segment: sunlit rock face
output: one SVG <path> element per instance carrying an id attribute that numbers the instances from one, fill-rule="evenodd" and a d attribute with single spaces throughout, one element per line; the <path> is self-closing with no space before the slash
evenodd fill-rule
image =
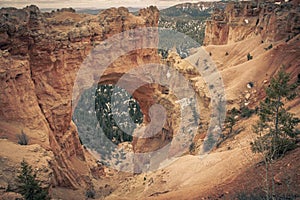
<path id="1" fill-rule="evenodd" d="M 226 7 L 226 9 L 217 11 L 211 16 L 211 20 L 208 20 L 206 24 L 205 38 L 204 43 L 206 45 L 212 44 L 213 45 L 219 45 L 237 42 L 254 36 L 260 34 L 265 41 L 275 42 L 284 39 L 289 40 L 299 33 L 299 6 L 296 0 L 292 1 L 284 2 L 278 4 L 271 2 L 257 1 L 233 3 L 229 3 Z"/>
<path id="2" fill-rule="evenodd" d="M 8 127 L 13 126 L 19 130 L 24 129 L 30 138 L 32 143 L 40 143 L 43 147 L 53 151 L 55 159 L 51 163 L 54 174 L 54 185 L 76 188 L 87 183 L 92 173 L 97 174 L 97 170 L 90 170 L 90 166 L 85 162 L 86 156 L 78 137 L 76 125 L 72 121 L 72 109 L 71 102 L 74 83 L 77 73 L 83 62 L 95 46 L 115 34 L 138 27 L 157 26 L 158 18 L 158 10 L 154 7 L 141 10 L 139 16 L 131 15 L 126 8 L 113 8 L 104 11 L 95 16 L 75 13 L 69 9 L 48 13 L 43 13 L 35 6 L 30 6 L 23 9 L 5 8 L 0 9 L 0 39 L 1 56 L 0 61 L 0 80 L 1 84 L 0 105 L 1 135 L 15 141 L 15 132 L 10 131 Z M 158 59 L 155 50 L 147 49 L 146 50 L 134 51 L 127 55 L 114 62 L 104 75 L 100 82 L 116 82 L 120 76 L 131 68 Z M 143 111 L 152 102 L 151 87 L 145 91 L 146 86 L 134 94 L 140 102 Z M 115 52 L 108 52 L 108 57 Z"/>

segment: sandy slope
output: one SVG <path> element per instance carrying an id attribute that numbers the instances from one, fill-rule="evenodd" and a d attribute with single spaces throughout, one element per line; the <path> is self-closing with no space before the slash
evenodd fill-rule
<path id="1" fill-rule="evenodd" d="M 220 193 L 221 195 L 232 193 L 232 188 L 227 191 L 226 188 L 227 183 L 231 183 L 241 175 L 246 176 L 245 172 L 257 163 L 259 158 L 251 153 L 250 148 L 250 143 L 254 137 L 251 126 L 257 117 L 253 117 L 245 121 L 240 121 L 237 126 L 242 126 L 246 129 L 238 135 L 223 144 L 220 148 L 209 154 L 201 157 L 197 156 L 187 155 L 179 158 L 164 169 L 146 174 L 141 174 L 123 182 L 120 185 L 107 199 L 197 199 L 211 195 Z M 287 43 L 283 42 L 273 43 L 273 48 L 269 50 L 264 50 L 272 43 L 262 43 L 261 38 L 258 36 L 253 38 L 229 45 L 208 46 L 204 48 L 211 53 L 212 58 L 222 75 L 225 87 L 228 108 L 235 106 L 238 107 L 245 102 L 243 99 L 245 94 L 250 93 L 249 106 L 253 107 L 257 105 L 260 99 L 264 97 L 263 91 L 270 79 L 283 64 L 287 67 L 287 71 L 292 73 L 292 77 L 296 77 L 299 72 L 300 54 L 298 50 L 300 45 L 299 36 L 295 38 Z M 298 98 L 288 105 L 292 107 L 292 111 L 299 117 L 299 110 L 300 99 Z M 250 89 L 246 87 L 249 82 L 254 83 L 254 87 Z M 249 52 L 254 58 L 248 61 L 247 56 Z M 229 55 L 225 55 L 227 51 Z"/>
<path id="2" fill-rule="evenodd" d="M 224 195 L 230 199 L 230 195 L 234 195 L 235 187 L 243 187 L 247 184 L 251 184 L 256 170 L 263 170 L 254 168 L 259 159 L 258 156 L 253 155 L 250 150 L 250 143 L 254 137 L 251 124 L 258 118 L 255 116 L 247 120 L 241 121 L 233 128 L 245 127 L 244 131 L 223 143 L 219 148 L 207 155 L 199 156 L 187 155 L 180 157 L 169 165 L 157 171 L 146 173 L 148 174 L 131 175 L 115 172 L 108 172 L 107 176 L 94 183 L 96 191 L 107 197 L 104 199 L 122 199 L 126 200 L 137 199 L 207 199 L 214 199 L 223 198 Z M 263 96 L 263 89 L 281 64 L 285 64 L 294 77 L 299 73 L 299 60 L 300 56 L 294 55 L 300 53 L 294 50 L 300 47 L 299 36 L 288 43 L 281 42 L 274 44 L 272 49 L 267 51 L 263 49 L 270 44 L 261 43 L 261 39 L 257 37 L 229 45 L 215 46 L 209 46 L 205 49 L 212 54 L 212 57 L 222 75 L 225 87 L 227 102 L 228 107 L 237 106 L 241 103 L 244 103 L 243 96 L 247 93 L 251 93 L 250 106 L 255 106 Z M 36 146 L 32 145 L 24 147 L 2 140 L 1 157 L 7 157 L 16 164 L 24 157 L 29 159 Z M 69 191 L 64 189 L 56 188 L 55 192 L 60 193 L 59 197 L 68 196 L 71 194 L 78 194 L 73 196 L 81 200 L 84 195 L 85 191 Z M 293 112 L 299 116 L 300 112 L 299 106 L 300 100 L 298 98 L 290 104 Z M 20 148 L 24 149 L 22 155 L 9 153 L 9 148 Z M 250 89 L 245 86 L 250 81 L 254 83 L 254 88 Z M 249 53 L 253 56 L 253 60 L 247 61 L 247 54 Z M 295 160 L 295 153 L 290 157 Z M 98 199 L 102 199 L 98 193 L 97 195 Z M 32 163 L 36 162 L 33 158 Z M 228 51 L 228 55 L 224 54 Z"/>
<path id="3" fill-rule="evenodd" d="M 53 159 L 53 153 L 44 149 L 40 145 L 36 144 L 30 145 L 19 145 L 5 139 L 0 139 L 0 183 L 0 199 L 2 199 L 2 193 L 6 191 L 9 188 L 13 190 L 16 189 L 16 184 L 17 176 L 19 175 L 20 163 L 24 160 L 30 165 L 31 165 L 33 170 L 37 173 L 37 177 L 41 182 L 43 187 L 48 187 L 50 183 L 53 172 L 51 168 L 50 164 Z"/>
<path id="4" fill-rule="evenodd" d="M 234 179 L 238 174 L 246 170 L 248 166 L 249 166 L 257 161 L 257 157 L 253 156 L 249 148 L 250 140 L 251 142 L 254 136 L 248 133 L 250 127 L 246 127 L 245 131 L 230 141 L 226 143 L 219 149 L 207 155 L 197 156 L 187 155 L 179 158 L 164 169 L 146 174 L 143 174 L 136 176 L 131 180 L 125 181 L 121 183 L 117 190 L 106 199 L 187 199 L 192 199 L 206 194 L 208 190 L 212 190 L 215 186 Z M 248 122 L 253 119 L 249 119 Z"/>
<path id="5" fill-rule="evenodd" d="M 261 43 L 261 39 L 259 36 L 229 45 L 222 45 L 216 46 L 212 45 L 205 48 L 207 51 L 212 53 L 212 58 L 221 72 L 225 86 L 226 92 L 226 97 L 228 101 L 235 100 L 247 89 L 246 85 L 249 81 L 254 83 L 254 88 L 259 92 L 266 86 L 263 81 L 269 81 L 270 79 L 283 64 L 286 67 L 288 72 L 292 73 L 292 77 L 296 78 L 299 72 L 300 62 L 300 43 L 299 39 L 299 35 L 288 43 L 282 42 L 273 43 L 273 48 L 269 50 L 263 49 L 267 47 L 272 43 Z M 253 59 L 248 61 L 247 58 L 248 53 L 253 56 Z M 226 51 L 229 54 L 226 56 Z"/>

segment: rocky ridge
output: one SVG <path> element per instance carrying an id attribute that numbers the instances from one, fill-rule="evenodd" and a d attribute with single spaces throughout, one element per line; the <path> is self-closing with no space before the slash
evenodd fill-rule
<path id="1" fill-rule="evenodd" d="M 0 127 L 1 137 L 17 142 L 15 135 L 23 129 L 30 139 L 30 143 L 40 144 L 43 148 L 51 150 L 54 156 L 50 163 L 53 173 L 53 185 L 75 188 L 88 185 L 92 176 L 96 177 L 102 173 L 102 168 L 94 164 L 90 165 L 87 161 L 88 157 L 79 140 L 76 127 L 71 118 L 72 111 L 71 107 L 72 91 L 76 74 L 82 63 L 94 46 L 115 34 L 138 27 L 157 26 L 158 18 L 158 10 L 154 7 L 141 10 L 139 16 L 131 15 L 126 8 L 113 8 L 104 11 L 95 16 L 74 13 L 74 11 L 67 9 L 49 13 L 43 13 L 35 6 L 29 6 L 23 9 L 7 8 L 0 9 L 0 25 L 0 46 L 1 52 L 0 63 L 1 90 Z M 127 59 L 124 59 L 113 67 L 115 73 L 106 73 L 111 77 L 116 77 L 130 69 L 129 67 L 149 62 L 156 55 L 152 49 L 138 52 L 131 52 Z"/>
<path id="2" fill-rule="evenodd" d="M 211 18 L 206 24 L 205 38 L 204 43 L 206 45 L 220 45 L 229 44 L 243 40 L 258 35 L 262 35 L 262 41 L 266 41 L 275 42 L 281 40 L 289 40 L 299 33 L 299 13 L 300 9 L 298 1 L 294 0 L 292 1 L 288 1 L 277 3 L 275 2 L 255 1 L 234 3 L 232 2 L 227 5 L 225 9 L 216 9 Z"/>
<path id="3" fill-rule="evenodd" d="M 77 71 L 93 47 L 115 34 L 132 28 L 157 25 L 158 15 L 157 10 L 152 7 L 141 11 L 139 16 L 133 16 L 124 8 L 106 10 L 94 16 L 76 14 L 71 10 L 43 14 L 33 5 L 22 10 L 12 9 L 1 9 L 1 27 L 0 32 L 1 36 L 0 45 L 1 52 L 0 63 L 1 90 L 6 92 L 0 94 L 1 105 L 0 110 L 0 131 L 1 137 L 16 142 L 15 134 L 23 129 L 31 138 L 31 143 L 38 143 L 44 148 L 53 152 L 53 157 L 50 162 L 53 185 L 74 188 L 88 185 L 91 177 L 99 177 L 103 172 L 80 144 L 75 124 L 71 121 L 71 98 L 73 85 Z M 225 86 L 247 85 L 247 82 L 240 84 L 232 84 L 241 80 L 239 76 L 256 79 L 253 88 L 247 90 L 242 98 L 250 102 L 254 101 L 261 88 L 257 88 L 257 84 L 270 77 L 282 63 L 283 58 L 292 65 L 287 68 L 293 72 L 293 77 L 297 76 L 299 64 L 295 54 L 299 38 L 296 20 L 298 14 L 293 12 L 299 8 L 292 2 L 281 5 L 248 2 L 229 5 L 225 11 L 216 12 L 213 16 L 213 20 L 208 22 L 206 44 L 212 44 L 205 49 L 212 53 L 212 57 L 225 78 Z M 128 57 L 122 57 L 108 67 L 100 81 L 102 83 L 116 83 L 119 77 L 128 70 L 127 66 L 138 66 L 157 59 L 156 54 L 152 49 L 130 52 Z M 193 82 L 193 87 L 204 94 L 198 98 L 203 99 L 203 106 L 207 108 L 210 100 L 205 94 L 207 90 L 200 82 L 193 68 L 183 62 L 175 55 L 170 55 L 167 61 L 173 64 L 175 68 L 187 76 Z M 135 97 L 143 104 L 144 113 L 154 101 L 151 94 L 156 94 L 156 100 L 169 103 L 175 100 L 155 92 L 166 93 L 165 88 L 151 85 L 137 91 Z M 280 42 L 268 52 L 262 48 L 270 42 Z M 281 19 L 290 19 L 287 27 L 279 28 Z M 246 55 L 249 49 L 254 57 L 253 61 L 246 62 Z M 244 70 L 250 63 L 254 66 L 259 65 L 261 69 Z M 147 141 L 134 142 L 136 147 L 148 144 Z M 173 181 L 175 191 L 178 185 L 184 181 Z M 169 193 L 168 185 L 162 182 L 167 187 L 161 194 Z M 292 6 L 291 14 L 286 13 L 288 6 Z M 229 44 L 233 46 L 213 46 L 216 44 Z M 163 134 L 157 134 L 158 139 L 167 137 Z M 174 165 L 174 178 L 177 171 L 178 166 Z M 169 138 L 155 146 L 164 145 Z M 252 43 L 248 48 L 243 49 L 248 42 Z M 134 187 L 129 194 L 136 195 Z M 168 116 L 176 117 L 177 111 Z M 160 194 L 153 193 L 156 199 Z M 240 54 L 233 55 L 237 49 Z M 150 117 L 145 115 L 146 122 Z M 189 161 L 188 156 L 182 159 Z M 269 73 L 267 78 L 263 72 Z M 198 174 L 190 174 L 193 178 Z M 184 190 L 182 194 L 186 194 L 188 190 Z M 87 161 L 92 160 L 93 166 Z M 23 23 L 15 23 L 23 20 Z M 224 55 L 228 51 L 230 55 Z M 146 178 L 139 176 L 141 180 Z M 274 63 L 272 57 L 276 58 Z M 150 145 L 149 150 L 154 147 Z M 271 64 L 276 66 L 271 68 Z"/>

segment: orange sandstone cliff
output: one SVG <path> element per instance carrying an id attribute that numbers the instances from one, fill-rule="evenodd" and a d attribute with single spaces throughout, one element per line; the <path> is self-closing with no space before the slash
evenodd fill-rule
<path id="1" fill-rule="evenodd" d="M 71 106 L 72 93 L 76 74 L 80 66 L 91 50 L 93 46 L 115 34 L 137 27 L 157 27 L 158 19 L 158 10 L 154 7 L 141 10 L 139 16 L 134 16 L 125 8 L 113 8 L 104 11 L 95 16 L 75 13 L 72 9 L 64 9 L 49 13 L 43 13 L 35 6 L 29 6 L 23 9 L 7 8 L 0 9 L 0 50 L 0 85 L 1 89 L 0 98 L 0 137 L 17 143 L 16 135 L 23 130 L 28 135 L 30 144 L 38 144 L 48 151 L 53 152 L 53 156 L 48 163 L 53 172 L 51 179 L 53 185 L 74 188 L 87 185 L 92 176 L 96 177 L 103 173 L 100 165 L 90 165 L 85 161 L 89 157 L 80 143 L 76 127 L 71 118 L 72 111 Z M 115 65 L 114 72 L 107 72 L 106 76 L 110 80 L 116 81 L 121 74 L 129 70 L 131 66 L 136 66 L 140 64 L 150 62 L 151 58 L 156 59 L 156 51 L 150 49 L 141 51 L 131 52 L 129 56 L 120 63 Z M 151 96 L 151 92 L 144 92 L 144 100 Z"/>
<path id="2" fill-rule="evenodd" d="M 207 21 L 206 26 L 204 45 L 208 45 L 210 44 L 217 45 L 228 44 L 244 40 L 245 39 L 250 38 L 256 35 L 261 35 L 263 40 L 274 42 L 281 40 L 289 40 L 299 33 L 299 2 L 295 0 L 293 1 L 284 2 L 276 4 L 275 2 L 254 1 L 234 3 L 232 2 L 227 5 L 225 10 L 217 10 L 212 14 L 211 19 Z"/>
<path id="3" fill-rule="evenodd" d="M 80 143 L 76 127 L 71 118 L 72 111 L 71 100 L 76 73 L 95 45 L 118 33 L 138 27 L 156 27 L 158 22 L 158 10 L 153 7 L 141 10 L 138 17 L 133 15 L 124 8 L 106 10 L 94 16 L 74 13 L 73 9 L 65 9 L 50 13 L 43 13 L 35 6 L 30 6 L 23 9 L 5 8 L 0 9 L 0 85 L 1 89 L 0 98 L 0 132 L 2 152 L 9 153 L 11 148 L 15 150 L 15 158 L 20 162 L 23 156 L 38 157 L 31 162 L 38 162 L 41 167 L 48 167 L 50 171 L 45 172 L 50 178 L 53 186 L 62 186 L 75 189 L 89 184 L 91 177 L 99 177 L 103 172 L 102 168 L 93 160 L 93 164 L 87 161 L 92 159 Z M 237 100 L 240 91 L 244 91 L 247 83 L 251 81 L 255 83 L 255 88 L 248 91 L 251 95 L 247 100 L 256 105 L 259 99 L 258 95 L 264 85 L 282 64 L 286 64 L 294 79 L 299 73 L 299 5 L 297 0 L 280 4 L 256 2 L 229 3 L 224 11 L 216 11 L 206 25 L 205 42 L 205 49 L 212 53 L 212 57 L 223 76 L 226 89 L 228 105 Z M 109 66 L 100 81 L 102 83 L 116 83 L 120 77 L 134 66 L 142 65 L 158 59 L 156 49 L 143 49 L 127 53 L 129 55 L 120 58 Z M 155 86 L 145 86 L 136 91 L 134 96 L 140 103 L 145 116 L 145 120 L 149 122 L 148 109 L 154 101 L 153 97 Z M 16 134 L 23 130 L 30 137 L 30 145 L 26 147 L 16 146 Z M 147 140 L 133 141 L 136 152 L 141 145 L 150 151 L 153 147 Z M 183 71 L 188 69 L 188 65 L 178 64 L 178 68 Z M 8 163 L 6 167 L 10 165 L 9 157 L 3 157 L 3 162 Z M 254 59 L 247 61 L 246 57 L 249 51 Z M 161 142 L 160 136 L 172 140 L 166 136 L 158 134 L 156 140 Z M 180 195 L 186 196 L 190 191 L 185 189 Z M 182 182 L 173 181 L 175 189 Z M 182 62 L 174 54 L 174 62 Z M 155 182 L 160 187 L 169 185 Z M 270 44 L 274 44 L 271 49 L 265 50 Z M 154 148 L 164 145 L 165 140 Z M 178 173 L 176 165 L 173 176 Z M 295 104 L 299 107 L 299 98 Z M 199 174 L 191 174 L 192 178 Z M 191 78 L 197 78 L 198 74 Z M 133 190 L 132 195 L 137 194 Z"/>

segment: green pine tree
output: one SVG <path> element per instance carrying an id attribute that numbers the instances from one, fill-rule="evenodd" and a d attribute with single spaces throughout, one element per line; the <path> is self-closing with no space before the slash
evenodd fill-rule
<path id="1" fill-rule="evenodd" d="M 41 188 L 40 184 L 36 179 L 36 175 L 33 171 L 31 166 L 25 161 L 23 160 L 21 163 L 21 172 L 19 176 L 18 174 L 17 180 L 19 184 L 18 186 L 19 192 L 19 193 L 23 195 L 23 197 L 27 200 L 47 200 L 49 199 L 47 191 Z"/>
<path id="2" fill-rule="evenodd" d="M 260 103 L 259 114 L 259 119 L 257 123 L 254 127 L 254 131 L 258 134 L 258 138 L 254 142 L 252 145 L 253 152 L 257 152 L 264 153 L 266 159 L 269 162 L 282 156 L 289 150 L 293 149 L 296 145 L 296 138 L 298 133 L 295 129 L 300 120 L 291 113 L 288 112 L 284 106 L 284 102 L 294 99 L 297 96 L 296 91 L 298 84 L 290 84 L 290 75 L 281 69 L 275 77 L 271 79 L 270 85 L 266 90 L 266 96 L 265 100 Z"/>
<path id="3" fill-rule="evenodd" d="M 226 117 L 225 120 L 226 128 L 230 129 L 229 130 L 229 134 L 228 132 L 229 135 L 232 134 L 233 130 L 233 126 L 236 124 L 236 120 L 235 117 L 238 113 L 238 109 L 237 111 L 235 108 L 233 108 Z"/>

